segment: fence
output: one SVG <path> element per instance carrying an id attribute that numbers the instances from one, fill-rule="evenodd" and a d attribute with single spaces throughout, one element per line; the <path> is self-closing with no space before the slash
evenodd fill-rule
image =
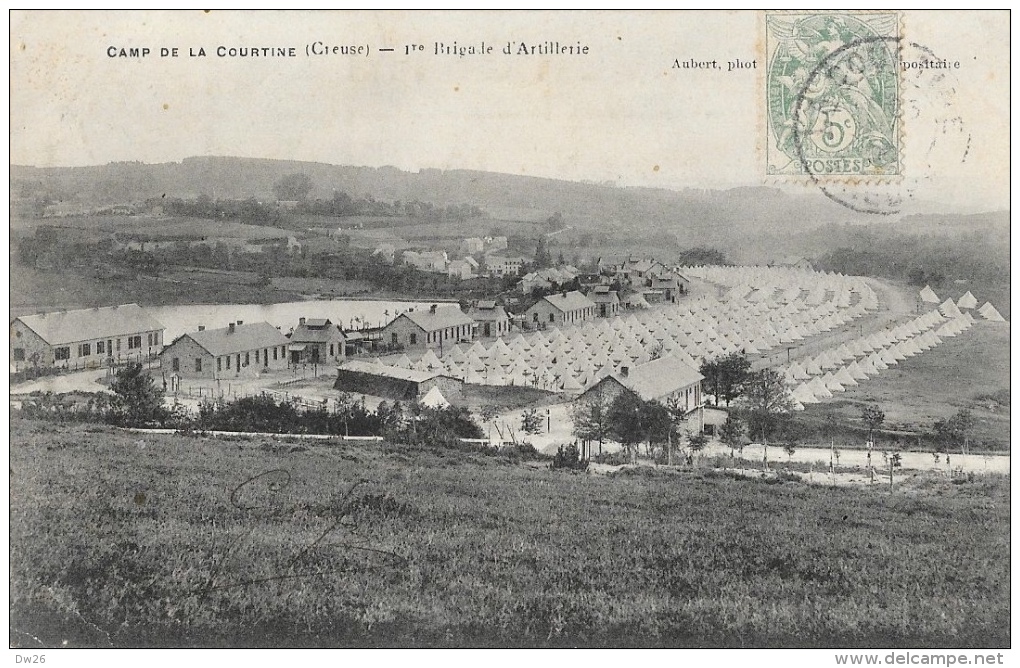
<path id="1" fill-rule="evenodd" d="M 20 382 L 84 371 L 106 369 L 108 375 L 113 375 L 118 369 L 130 364 L 143 364 L 147 370 L 157 367 L 158 357 L 155 353 L 146 353 L 140 352 L 132 354 L 119 354 L 114 357 L 110 357 L 70 361 L 66 360 L 58 362 L 51 366 L 40 366 L 25 362 L 12 362 L 14 370 L 11 374 L 11 382 Z"/>

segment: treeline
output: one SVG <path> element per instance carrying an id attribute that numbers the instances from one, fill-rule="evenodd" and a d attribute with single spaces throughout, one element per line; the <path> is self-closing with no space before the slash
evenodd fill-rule
<path id="1" fill-rule="evenodd" d="M 952 235 L 924 235 L 902 234 L 890 229 L 871 226 L 862 228 L 848 228 L 832 226 L 823 230 L 829 240 L 829 247 L 838 244 L 835 248 L 818 256 L 814 266 L 820 270 L 907 280 L 918 286 L 929 284 L 936 289 L 957 280 L 977 281 L 997 283 L 1009 281 L 1009 255 L 1008 244 L 997 243 L 991 234 L 979 233 Z"/>
<path id="2" fill-rule="evenodd" d="M 423 201 L 380 201 L 370 197 L 356 199 L 341 191 L 336 191 L 330 199 L 305 199 L 283 200 L 294 203 L 283 207 L 277 201 L 262 202 L 253 197 L 243 200 L 225 199 L 214 199 L 205 194 L 193 199 L 169 198 L 151 202 L 163 206 L 165 213 L 177 216 L 212 219 L 226 219 L 254 225 L 275 226 L 289 221 L 293 214 L 333 217 L 337 218 L 359 216 L 404 217 L 433 221 L 460 221 L 483 216 L 483 210 L 478 206 L 466 204 L 453 204 L 445 206 Z"/>

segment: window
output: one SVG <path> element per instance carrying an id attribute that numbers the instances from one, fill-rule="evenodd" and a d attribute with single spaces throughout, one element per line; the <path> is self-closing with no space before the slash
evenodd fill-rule
<path id="1" fill-rule="evenodd" d="M 335 356 L 334 349 L 334 345 L 332 342 L 329 346 L 329 354 L 331 357 Z"/>
<path id="2" fill-rule="evenodd" d="M 91 344 L 88 343 L 78 344 L 78 356 L 80 357 L 91 356 Z"/>
<path id="3" fill-rule="evenodd" d="M 172 371 L 175 372 L 179 372 L 180 370 L 180 359 L 176 357 L 172 358 Z"/>
<path id="4" fill-rule="evenodd" d="M 410 345 L 416 345 L 417 341 L 417 337 L 416 333 L 411 333 L 409 336 L 409 341 Z"/>
<path id="5" fill-rule="evenodd" d="M 136 349 L 140 349 L 142 347 L 141 340 L 141 335 L 135 335 L 137 336 L 128 337 L 128 350 Z"/>
<path id="6" fill-rule="evenodd" d="M 70 357 L 70 348 L 66 346 L 54 349 L 54 356 L 55 360 L 68 360 Z"/>
<path id="7" fill-rule="evenodd" d="M 533 312 L 533 321 L 537 323 L 539 320 L 539 315 L 537 312 Z"/>
<path id="8" fill-rule="evenodd" d="M 98 341 L 96 344 L 96 353 L 99 354 L 104 354 L 106 351 L 105 346 L 105 342 L 103 341 Z"/>
<path id="9" fill-rule="evenodd" d="M 550 323 L 555 322 L 555 317 L 553 313 L 550 313 L 548 317 Z"/>
<path id="10" fill-rule="evenodd" d="M 25 348 L 13 348 L 13 357 L 14 361 L 25 361 Z"/>
<path id="11" fill-rule="evenodd" d="M 278 348 L 274 346 L 273 351 L 273 360 L 276 361 L 278 360 Z M 228 359 L 228 363 L 229 365 L 229 361 Z"/>
<path id="12" fill-rule="evenodd" d="M 222 370 L 222 358 L 218 357 L 216 361 L 217 361 L 217 372 L 223 371 Z"/>
<path id="13" fill-rule="evenodd" d="M 153 343 L 153 338 L 151 333 L 147 333 L 147 343 L 148 347 L 152 347 Z"/>
<path id="14" fill-rule="evenodd" d="M 394 333 L 391 334 L 391 342 L 394 346 L 398 344 L 398 334 L 394 332 Z"/>
<path id="15" fill-rule="evenodd" d="M 490 323 L 487 322 L 483 324 L 484 330 L 484 336 L 488 337 L 491 336 L 491 328 Z"/>
<path id="16" fill-rule="evenodd" d="M 231 369 L 231 360 L 230 355 L 226 356 L 226 369 L 229 370 Z"/>
<path id="17" fill-rule="evenodd" d="M 269 362 L 269 353 L 268 349 L 263 349 L 263 362 L 264 366 L 268 366 Z"/>
<path id="18" fill-rule="evenodd" d="M 255 352 L 255 363 L 258 364 L 259 364 L 260 360 L 260 353 L 257 349 Z"/>
<path id="19" fill-rule="evenodd" d="M 200 358 L 196 358 L 195 361 L 195 371 L 198 372 L 202 372 L 202 359 Z"/>
<path id="20" fill-rule="evenodd" d="M 153 341 L 154 345 L 159 345 L 160 343 L 160 334 L 158 331 L 153 333 Z"/>
<path id="21" fill-rule="evenodd" d="M 118 353 L 121 349 L 121 340 L 119 337 L 116 341 L 116 349 Z"/>
<path id="22" fill-rule="evenodd" d="M 244 365 L 249 367 L 250 363 L 250 353 L 246 351 L 244 359 Z"/>

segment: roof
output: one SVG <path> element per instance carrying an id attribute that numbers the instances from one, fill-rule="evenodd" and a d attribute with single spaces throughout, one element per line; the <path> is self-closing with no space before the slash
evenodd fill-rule
<path id="1" fill-rule="evenodd" d="M 171 345 L 185 337 L 189 337 L 213 356 L 224 355 L 280 345 L 286 345 L 290 342 L 281 332 L 267 322 L 257 322 L 248 324 L 236 325 L 234 332 L 230 332 L 229 326 L 224 328 L 192 332 L 183 335 L 175 340 Z"/>
<path id="2" fill-rule="evenodd" d="M 668 355 L 631 368 L 627 376 L 617 373 L 608 376 L 635 393 L 644 400 L 652 400 L 661 398 L 696 384 L 704 378 L 702 374 L 674 356 Z"/>
<path id="3" fill-rule="evenodd" d="M 598 260 L 598 266 L 605 266 L 609 265 L 618 266 L 624 264 L 630 259 L 630 255 L 607 255 L 603 256 L 600 256 Z"/>
<path id="4" fill-rule="evenodd" d="M 548 302 L 553 307 L 562 312 L 567 312 L 594 307 L 595 303 L 578 291 L 571 291 L 564 294 L 556 294 L 543 297 L 543 300 Z"/>
<path id="5" fill-rule="evenodd" d="M 494 302 L 479 302 L 478 306 L 469 311 L 468 316 L 477 321 L 498 321 L 510 319 L 508 315 L 502 307 L 497 307 Z M 491 304 L 491 306 L 483 306 L 483 304 Z"/>
<path id="6" fill-rule="evenodd" d="M 660 275 L 652 275 L 650 278 L 652 287 L 667 285 L 678 285 L 685 279 L 679 274 L 672 272 L 671 272 Z"/>
<path id="7" fill-rule="evenodd" d="M 588 298 L 597 303 L 617 304 L 621 302 L 616 291 L 602 290 L 597 289 L 604 286 L 597 286 L 595 290 L 589 293 Z"/>
<path id="8" fill-rule="evenodd" d="M 435 312 L 427 311 L 412 311 L 402 314 L 395 321 L 401 317 L 407 317 L 413 323 L 427 332 L 439 331 L 446 328 L 472 324 L 473 320 L 462 312 L 458 306 L 438 307 Z"/>
<path id="9" fill-rule="evenodd" d="M 56 312 L 21 316 L 14 321 L 19 320 L 50 345 L 57 345 L 166 329 L 164 325 L 149 315 L 142 307 L 133 303 L 109 307 Z"/>
<path id="10" fill-rule="evenodd" d="M 305 320 L 305 326 L 309 328 L 323 328 L 328 326 L 332 324 L 329 319 L 319 318 L 309 318 Z"/>
<path id="11" fill-rule="evenodd" d="M 368 374 L 381 377 L 403 380 L 418 383 L 437 377 L 452 377 L 438 371 L 428 371 L 391 366 L 385 366 L 370 362 L 354 360 L 342 363 L 337 370 Z"/>
<path id="12" fill-rule="evenodd" d="M 339 334 L 341 339 L 346 338 L 338 326 L 331 324 L 328 326 L 312 326 L 312 321 L 306 321 L 305 325 L 299 325 L 290 336 L 291 343 L 327 343 L 336 339 L 336 335 Z M 295 346 L 291 345 L 290 350 L 296 350 Z"/>
<path id="13" fill-rule="evenodd" d="M 657 265 L 662 265 L 658 261 L 650 259 L 643 259 L 633 260 L 628 261 L 629 266 L 628 268 L 634 271 L 645 272 Z"/>

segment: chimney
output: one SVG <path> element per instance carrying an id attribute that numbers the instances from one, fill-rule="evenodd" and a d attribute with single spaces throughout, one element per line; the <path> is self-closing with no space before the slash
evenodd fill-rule
<path id="1" fill-rule="evenodd" d="M 437 304 L 432 304 L 430 307 L 430 313 L 434 315 L 436 314 L 437 310 Z"/>
<path id="2" fill-rule="evenodd" d="M 243 321 L 241 320 L 237 320 L 236 323 L 239 327 L 240 326 L 243 324 Z"/>
<path id="3" fill-rule="evenodd" d="M 624 377 L 628 377 L 629 373 L 629 367 L 627 366 L 621 366 L 620 369 L 621 375 Z"/>
<path id="4" fill-rule="evenodd" d="M 228 334 L 233 334 L 235 331 L 235 323 L 229 323 L 228 328 Z"/>
<path id="5" fill-rule="evenodd" d="M 562 292 L 562 297 L 565 298 L 566 298 L 567 294 L 567 292 L 565 291 Z"/>
<path id="6" fill-rule="evenodd" d="M 299 326 L 304 326 L 306 322 L 306 318 L 304 317 L 300 317 L 299 320 Z"/>
<path id="7" fill-rule="evenodd" d="M 205 325 L 199 325 L 197 329 L 199 332 L 204 331 L 205 331 Z"/>

